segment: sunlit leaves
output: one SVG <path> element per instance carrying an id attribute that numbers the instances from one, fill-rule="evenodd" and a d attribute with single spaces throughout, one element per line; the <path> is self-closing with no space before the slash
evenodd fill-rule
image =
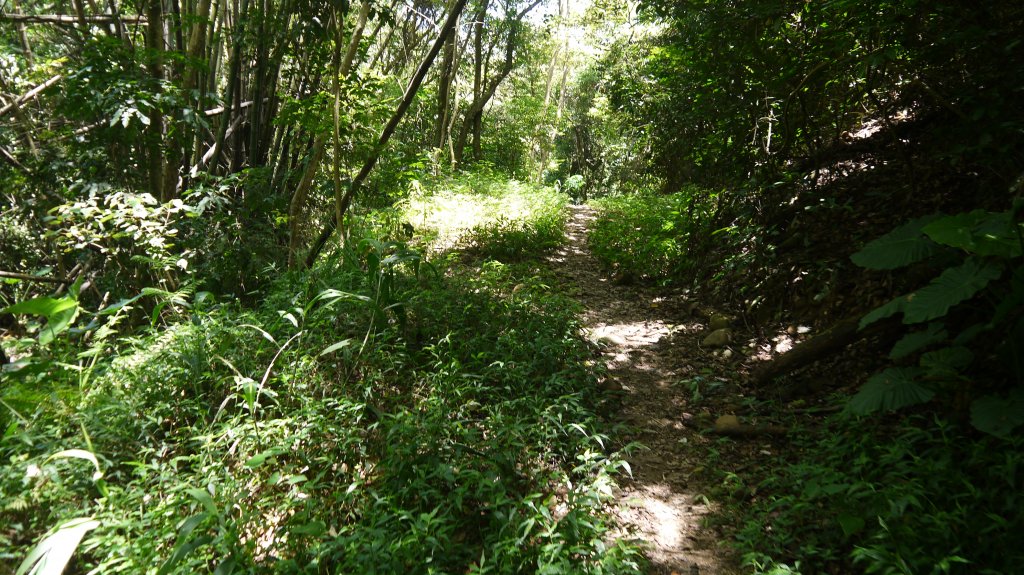
<path id="1" fill-rule="evenodd" d="M 23 561 L 17 570 L 15 575 L 60 575 L 64 570 L 85 534 L 100 526 L 99 522 L 89 517 L 68 520 L 62 523 L 51 533 L 44 538 Z"/>

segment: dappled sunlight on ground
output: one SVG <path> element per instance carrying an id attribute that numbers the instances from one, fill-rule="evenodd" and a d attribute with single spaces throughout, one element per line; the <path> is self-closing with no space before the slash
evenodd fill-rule
<path id="1" fill-rule="evenodd" d="M 668 295 L 638 286 L 621 285 L 609 280 L 586 246 L 587 223 L 595 218 L 591 207 L 573 206 L 567 228 L 568 244 L 547 259 L 583 305 L 583 334 L 599 348 L 607 376 L 602 386 L 612 394 L 616 419 L 628 427 L 621 441 L 636 441 L 645 446 L 626 457 L 633 473 L 624 478 L 613 511 L 621 526 L 617 536 L 643 541 L 651 564 L 650 573 L 690 575 L 696 573 L 711 575 L 733 573 L 713 534 L 702 526 L 711 509 L 705 496 L 697 490 L 700 463 L 692 460 L 692 443 L 705 440 L 691 427 L 693 415 L 689 412 L 687 390 L 679 383 L 695 370 L 685 359 L 698 345 L 706 326 L 693 319 L 685 294 Z"/>
<path id="2" fill-rule="evenodd" d="M 680 573 L 691 573 L 695 565 L 698 572 L 714 572 L 715 559 L 711 553 L 702 550 L 698 536 L 701 518 L 709 512 L 705 499 L 696 502 L 693 497 L 680 493 L 668 483 L 652 483 L 628 485 L 620 494 L 620 504 L 616 514 L 620 521 L 634 529 L 619 534 L 624 537 L 640 539 L 644 542 L 648 556 L 656 568 L 662 566 Z M 684 554 L 689 564 L 686 571 L 682 571 L 678 558 Z"/>

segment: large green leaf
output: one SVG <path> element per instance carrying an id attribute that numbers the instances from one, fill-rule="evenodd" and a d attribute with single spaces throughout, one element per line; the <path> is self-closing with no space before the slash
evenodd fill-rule
<path id="1" fill-rule="evenodd" d="M 47 345 L 60 334 L 67 330 L 70 325 L 76 318 L 80 310 L 75 306 L 61 311 L 49 317 L 47 324 L 40 332 L 38 339 L 41 345 Z"/>
<path id="2" fill-rule="evenodd" d="M 24 560 L 16 571 L 16 575 L 61 575 L 85 534 L 89 531 L 98 527 L 100 523 L 90 517 L 83 517 L 64 522 L 52 533 L 45 537 Z"/>
<path id="3" fill-rule="evenodd" d="M 974 354 L 968 348 L 960 346 L 952 346 L 925 353 L 921 356 L 920 365 L 927 373 L 930 378 L 952 379 L 959 375 L 966 368 L 970 365 L 974 358 Z"/>
<path id="4" fill-rule="evenodd" d="M 910 295 L 904 310 L 904 323 L 908 324 L 924 322 L 944 316 L 951 307 L 972 297 L 988 285 L 990 281 L 999 277 L 1003 269 L 996 264 L 983 262 L 976 258 L 968 258 L 961 266 L 947 269 L 927 286 Z"/>
<path id="5" fill-rule="evenodd" d="M 932 344 L 946 339 L 948 335 L 941 322 L 936 322 L 929 325 L 925 330 L 908 333 L 895 344 L 889 355 L 890 359 L 899 359 L 911 354 Z"/>
<path id="6" fill-rule="evenodd" d="M 871 311 L 862 318 L 859 323 L 859 328 L 861 329 L 875 322 L 889 317 L 897 313 L 903 313 L 909 300 L 910 295 L 901 295 L 887 303 Z"/>
<path id="7" fill-rule="evenodd" d="M 882 410 L 892 411 L 911 405 L 927 402 L 934 396 L 934 392 L 920 384 L 915 378 L 924 372 L 917 368 L 890 368 L 871 377 L 850 400 L 847 407 L 853 413 L 863 415 Z"/>
<path id="8" fill-rule="evenodd" d="M 851 256 L 851 260 L 856 264 L 862 267 L 879 270 L 887 270 L 899 268 L 925 259 L 935 252 L 936 246 L 934 242 L 923 235 L 921 229 L 942 215 L 934 214 L 913 220 L 870 242 L 862 249 Z"/>
<path id="9" fill-rule="evenodd" d="M 1000 437 L 1008 436 L 1014 429 L 1024 424 L 1024 388 L 1015 388 L 1006 399 L 995 396 L 986 396 L 973 401 L 971 408 L 971 423 L 978 429 L 986 433 Z"/>
<path id="10" fill-rule="evenodd" d="M 922 231 L 932 240 L 938 243 L 961 249 L 983 256 L 1010 258 L 1021 255 L 1021 245 L 1014 221 L 1010 212 L 993 213 L 982 210 L 976 210 L 971 212 L 945 217 L 926 225 Z"/>
<path id="11" fill-rule="evenodd" d="M 3 309 L 0 313 L 39 315 L 40 316 L 49 317 L 77 306 L 77 301 L 70 297 L 56 298 L 45 296 L 23 301 Z"/>

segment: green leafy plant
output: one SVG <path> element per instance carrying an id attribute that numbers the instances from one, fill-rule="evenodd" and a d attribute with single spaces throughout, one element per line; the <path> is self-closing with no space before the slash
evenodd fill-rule
<path id="1" fill-rule="evenodd" d="M 1013 572 L 1023 556 L 1011 542 L 1024 522 L 1018 493 L 1020 481 L 1014 469 L 1021 464 L 1020 438 L 1002 439 L 974 432 L 939 418 L 913 416 L 866 430 L 860 419 L 843 413 L 827 418 L 829 434 L 797 434 L 790 453 L 779 455 L 754 489 L 745 489 L 724 501 L 730 512 L 743 517 L 736 538 L 746 564 L 760 574 L 797 572 L 810 573 L 848 572 L 961 574 Z"/>
<path id="2" fill-rule="evenodd" d="M 687 249 L 702 232 L 710 232 L 705 229 L 710 219 L 708 211 L 712 202 L 698 188 L 689 188 L 683 191 L 669 195 L 642 194 L 629 196 L 611 196 L 594 200 L 593 205 L 598 209 L 598 216 L 588 237 L 591 249 L 604 265 L 621 274 L 661 281 L 679 279 L 694 266 L 693 256 Z M 725 229 L 710 234 L 720 240 Z"/>
<path id="3" fill-rule="evenodd" d="M 1012 210 L 994 213 L 981 210 L 949 216 L 934 215 L 916 219 L 867 244 L 850 259 L 867 269 L 892 270 L 916 264 L 946 265 L 945 269 L 926 286 L 896 298 L 865 315 L 860 323 L 862 328 L 895 315 L 902 315 L 902 324 L 919 328 L 907 334 L 894 345 L 889 357 L 894 360 L 917 357 L 917 366 L 890 368 L 872 377 L 851 400 L 849 410 L 862 414 L 883 410 L 893 410 L 931 400 L 939 391 L 963 395 L 982 372 L 978 366 L 979 354 L 995 354 L 1005 365 L 1001 376 L 990 377 L 988 385 L 978 387 L 989 394 L 971 398 L 971 420 L 974 426 L 987 433 L 1005 436 L 1024 423 L 1024 404 L 1021 400 L 1024 354 L 1019 335 L 1024 329 L 1020 306 L 1024 299 L 1024 270 L 1019 264 L 1024 248 L 1021 223 L 1016 220 L 1023 203 L 1018 201 Z M 1007 389 L 1007 382 L 1018 386 Z"/>

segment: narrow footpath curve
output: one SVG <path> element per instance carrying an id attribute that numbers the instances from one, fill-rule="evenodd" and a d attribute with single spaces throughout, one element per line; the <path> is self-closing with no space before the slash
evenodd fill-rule
<path id="1" fill-rule="evenodd" d="M 652 574 L 679 575 L 726 575 L 734 572 L 714 534 L 703 528 L 703 519 L 711 511 L 708 502 L 691 482 L 691 477 L 700 472 L 702 462 L 696 460 L 694 445 L 708 440 L 685 424 L 694 416 L 687 412 L 687 392 L 678 382 L 694 372 L 694 365 L 702 353 L 698 348 L 702 326 L 690 317 L 693 306 L 682 296 L 660 296 L 653 289 L 617 284 L 607 277 L 586 244 L 589 223 L 596 218 L 590 206 L 571 206 L 565 245 L 547 260 L 562 283 L 585 307 L 583 321 L 591 339 L 603 347 L 603 358 L 608 368 L 608 379 L 602 384 L 622 399 L 614 416 L 629 429 L 626 441 L 638 441 L 649 449 L 635 451 L 628 460 L 634 477 L 624 477 L 615 512 L 623 528 L 621 536 L 641 540 L 646 546 Z"/>

